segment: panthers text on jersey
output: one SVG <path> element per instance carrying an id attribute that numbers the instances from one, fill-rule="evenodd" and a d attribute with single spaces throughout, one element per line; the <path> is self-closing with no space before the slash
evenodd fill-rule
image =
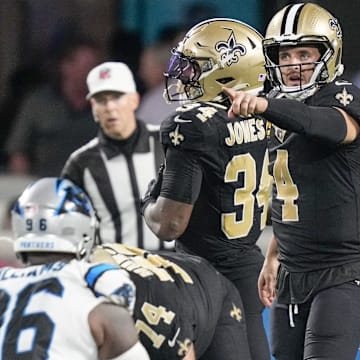
<path id="1" fill-rule="evenodd" d="M 42 359 L 57 360 L 70 359 L 83 360 L 98 359 L 97 346 L 92 336 L 88 322 L 88 315 L 98 304 L 105 301 L 110 302 L 126 297 L 125 302 L 130 306 L 129 310 L 133 310 L 135 290 L 133 284 L 125 272 L 114 265 L 108 264 L 92 265 L 83 261 L 74 260 L 70 262 L 59 262 L 17 269 L 8 267 L 0 268 L 0 359 L 4 360 L 17 359 Z"/>
<path id="2" fill-rule="evenodd" d="M 268 173 L 267 129 L 265 120 L 257 117 L 229 119 L 227 115 L 227 108 L 222 105 L 210 102 L 186 104 L 178 109 L 176 113 L 163 122 L 161 128 L 161 140 L 167 157 L 173 153 L 175 158 L 181 154 L 181 161 L 166 162 L 167 170 L 173 166 L 178 174 L 182 162 L 192 162 L 202 175 L 198 190 L 195 186 L 189 186 L 185 189 L 162 188 L 161 196 L 177 201 L 195 205 L 186 231 L 176 240 L 189 251 L 202 256 L 213 262 L 222 262 L 242 258 L 243 264 L 254 262 L 250 255 L 241 257 L 243 253 L 253 248 L 266 222 L 271 186 L 271 179 Z M 191 184 L 191 174 L 184 170 L 181 181 Z"/>
<path id="3" fill-rule="evenodd" d="M 122 268 L 128 271 L 131 279 L 136 287 L 136 299 L 134 313 L 135 325 L 138 330 L 141 342 L 146 347 L 151 359 L 163 360 L 180 359 L 185 355 L 191 343 L 194 342 L 197 358 L 212 359 L 218 359 L 222 358 L 232 360 L 250 358 L 247 341 L 242 302 L 238 293 L 233 284 L 213 268 L 206 260 L 196 256 L 186 255 L 168 251 L 149 252 L 141 249 L 127 247 L 121 244 L 105 244 L 96 248 L 92 260 L 96 262 L 103 261 L 116 263 Z"/>
<path id="4" fill-rule="evenodd" d="M 271 131 L 270 150 L 270 168 L 274 178 L 274 194 L 272 204 L 272 222 L 285 272 L 281 274 L 278 283 L 279 289 L 290 283 L 292 298 L 283 299 L 279 291 L 279 302 L 304 302 L 313 291 L 353 279 L 354 275 L 360 273 L 359 235 L 360 231 L 359 215 L 360 203 L 360 137 L 351 143 L 337 145 L 325 143 L 313 138 L 283 130 L 273 125 Z M 344 110 L 360 123 L 360 90 L 347 81 L 338 80 L 323 87 L 304 102 L 311 106 L 336 107 Z"/>

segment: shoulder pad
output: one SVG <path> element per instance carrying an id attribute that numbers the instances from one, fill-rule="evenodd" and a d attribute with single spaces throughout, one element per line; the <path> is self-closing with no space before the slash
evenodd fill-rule
<path id="1" fill-rule="evenodd" d="M 216 122 L 214 120 L 219 117 L 223 117 L 226 112 L 224 107 L 211 103 L 195 103 L 185 105 L 180 108 L 163 122 L 161 126 L 161 142 L 166 147 L 170 147 L 198 151 L 210 146 L 213 142 L 212 141 L 217 132 Z"/>
<path id="2" fill-rule="evenodd" d="M 325 106 L 341 108 L 354 118 L 360 120 L 360 89 L 347 80 L 341 80 L 339 79 L 331 83 L 322 87 L 314 96 L 309 99 L 308 105 L 319 106 Z"/>

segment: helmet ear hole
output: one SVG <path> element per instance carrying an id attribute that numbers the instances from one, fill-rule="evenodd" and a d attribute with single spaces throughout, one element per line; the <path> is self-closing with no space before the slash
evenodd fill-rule
<path id="1" fill-rule="evenodd" d="M 219 83 L 223 85 L 225 85 L 235 80 L 233 77 L 224 77 L 226 78 L 222 78 L 215 80 Z"/>

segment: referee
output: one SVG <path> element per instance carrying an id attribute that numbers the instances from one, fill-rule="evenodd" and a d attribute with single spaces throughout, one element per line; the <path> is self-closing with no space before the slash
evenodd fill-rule
<path id="1" fill-rule="evenodd" d="M 99 130 L 97 136 L 89 142 L 72 153 L 68 159 L 61 173 L 61 177 L 68 178 L 85 190 L 90 198 L 97 213 L 100 225 L 99 233 L 101 242 L 115 242 L 151 250 L 161 248 L 160 242 L 146 225 L 140 212 L 140 199 L 145 192 L 149 181 L 155 177 L 160 164 L 163 160 L 163 154 L 159 139 L 159 126 L 147 125 L 136 118 L 135 113 L 139 105 L 140 99 L 132 73 L 126 64 L 119 62 L 106 62 L 90 70 L 87 79 L 88 93 L 87 98 L 90 102 L 94 119 L 99 125 Z"/>

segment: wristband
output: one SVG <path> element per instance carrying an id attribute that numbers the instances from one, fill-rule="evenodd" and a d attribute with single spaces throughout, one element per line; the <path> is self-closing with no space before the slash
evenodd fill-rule
<path id="1" fill-rule="evenodd" d="M 159 188 L 160 187 L 155 185 L 157 185 L 157 181 L 154 179 L 152 179 L 148 185 L 148 189 L 143 198 L 141 198 L 140 203 L 140 212 L 143 216 L 146 208 L 151 202 L 155 202 L 158 196 L 157 190 L 156 193 L 154 189 L 155 187 Z"/>
<path id="2" fill-rule="evenodd" d="M 141 198 L 140 203 L 140 211 L 143 216 L 146 208 L 149 204 L 151 202 L 156 202 L 156 200 L 160 194 L 161 187 L 163 178 L 163 173 L 165 169 L 165 165 L 161 164 L 159 168 L 158 173 L 157 179 L 153 179 L 149 182 L 147 191 L 146 192 L 143 198 Z"/>

